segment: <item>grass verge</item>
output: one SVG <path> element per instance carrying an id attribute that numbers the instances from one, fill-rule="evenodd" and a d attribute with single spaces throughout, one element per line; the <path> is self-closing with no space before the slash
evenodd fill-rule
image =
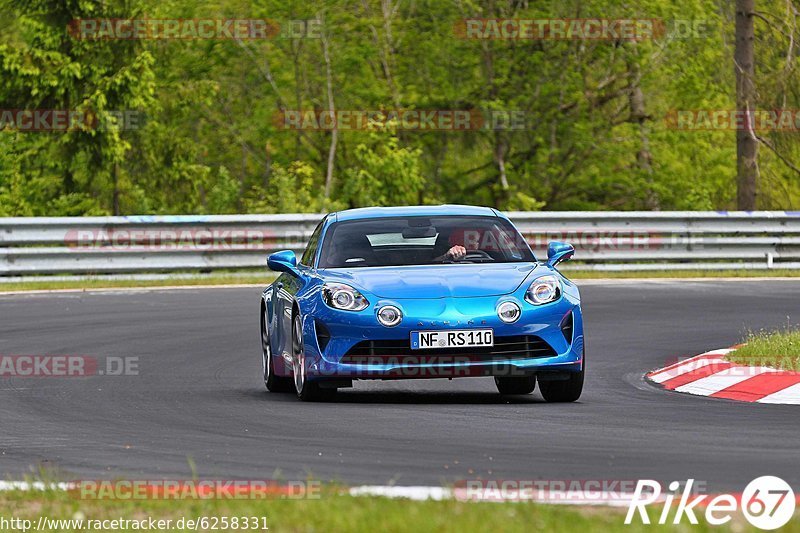
<path id="1" fill-rule="evenodd" d="M 751 366 L 766 366 L 783 370 L 800 371 L 800 329 L 792 329 L 788 327 L 784 330 L 773 332 L 762 331 L 754 333 L 749 333 L 744 341 L 744 345 L 727 355 L 727 359 L 735 363 Z"/>
<path id="2" fill-rule="evenodd" d="M 599 532 L 632 532 L 660 530 L 725 531 L 741 532 L 755 530 L 738 515 L 725 526 L 713 527 L 705 523 L 699 510 L 700 525 L 692 526 L 687 523 L 680 527 L 644 525 L 636 519 L 632 525 L 624 525 L 625 509 L 600 507 L 581 507 L 519 503 L 439 501 L 416 501 L 369 497 L 353 497 L 337 493 L 323 495 L 318 500 L 197 500 L 97 501 L 79 500 L 62 492 L 48 491 L 35 493 L 11 492 L 0 494 L 0 518 L 18 518 L 30 520 L 34 530 L 40 517 L 58 520 L 83 520 L 83 524 L 73 523 L 52 524 L 39 530 L 78 531 L 99 529 L 88 525 L 86 520 L 137 519 L 172 520 L 169 530 L 179 530 L 178 520 L 208 518 L 205 528 L 201 526 L 198 530 L 210 530 L 214 521 L 239 517 L 240 531 L 263 531 L 264 524 L 272 531 L 338 531 L 356 532 L 393 531 L 438 532 L 485 531 L 489 532 L 568 531 Z M 781 531 L 800 532 L 800 520 L 796 517 Z M 259 528 L 242 528 L 243 517 L 255 517 Z M 650 509 L 651 522 L 657 521 L 660 508 Z M 104 530 L 123 530 L 119 525 Z M 229 527 L 220 529 L 236 530 L 231 521 Z"/>
<path id="3" fill-rule="evenodd" d="M 153 279 L 107 278 L 90 278 L 74 280 L 51 280 L 43 279 L 32 281 L 25 281 L 0 283 L 0 293 L 18 291 L 51 290 L 67 290 L 129 288 L 165 287 L 180 286 L 219 286 L 249 284 L 265 286 L 273 281 L 276 276 L 269 272 L 261 276 L 244 276 L 232 274 L 227 274 L 191 277 L 173 277 Z"/>

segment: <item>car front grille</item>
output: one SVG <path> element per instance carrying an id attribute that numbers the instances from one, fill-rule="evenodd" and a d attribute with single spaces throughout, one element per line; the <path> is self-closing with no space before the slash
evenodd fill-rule
<path id="1" fill-rule="evenodd" d="M 494 347 L 477 347 L 411 350 L 409 339 L 399 340 L 386 340 L 362 341 L 353 346 L 339 361 L 345 364 L 383 364 L 387 363 L 400 364 L 442 364 L 467 361 L 486 362 L 520 359 L 553 357 L 557 355 L 554 349 L 540 337 L 532 335 L 522 335 L 518 336 L 499 336 L 494 338 Z"/>

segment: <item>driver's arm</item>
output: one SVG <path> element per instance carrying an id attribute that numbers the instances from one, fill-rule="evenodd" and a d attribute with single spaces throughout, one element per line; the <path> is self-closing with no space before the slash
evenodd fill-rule
<path id="1" fill-rule="evenodd" d="M 463 259 L 466 255 L 467 252 L 464 246 L 457 245 L 450 248 L 446 253 L 441 256 L 434 258 L 434 261 L 457 260 Z"/>

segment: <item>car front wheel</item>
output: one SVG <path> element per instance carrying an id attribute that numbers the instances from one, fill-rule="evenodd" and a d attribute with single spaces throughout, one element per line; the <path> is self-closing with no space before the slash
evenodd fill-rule
<path id="1" fill-rule="evenodd" d="M 546 381 L 540 380 L 539 384 L 542 395 L 547 402 L 556 403 L 574 402 L 580 398 L 583 388 L 585 372 L 585 352 L 584 354 L 582 366 L 580 372 L 570 373 L 569 378 L 565 380 L 551 381 Z"/>
<path id="2" fill-rule="evenodd" d="M 295 388 L 299 399 L 303 401 L 326 401 L 332 399 L 336 393 L 336 388 L 325 389 L 321 388 L 318 382 L 309 380 L 307 374 L 307 369 L 303 344 L 302 323 L 299 315 L 295 315 L 293 319 L 293 334 L 292 338 L 293 360 L 293 372 Z"/>

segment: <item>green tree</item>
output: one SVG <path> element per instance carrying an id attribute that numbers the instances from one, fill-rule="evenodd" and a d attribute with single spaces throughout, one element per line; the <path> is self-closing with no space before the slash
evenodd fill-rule
<path id="1" fill-rule="evenodd" d="M 4 13 L 13 14 L 14 24 L 4 33 L 0 42 L 0 92 L 5 109 L 41 109 L 78 111 L 97 118 L 95 123 L 78 125 L 74 130 L 61 133 L 19 134 L 2 137 L 3 149 L 13 155 L 12 175 L 22 175 L 28 183 L 37 183 L 37 187 L 27 187 L 28 196 L 42 185 L 50 192 L 48 201 L 28 201 L 35 214 L 92 214 L 104 212 L 120 212 L 119 197 L 120 166 L 131 147 L 125 127 L 118 119 L 119 111 L 144 109 L 153 101 L 153 56 L 136 41 L 114 42 L 76 39 L 67 29 L 75 19 L 95 17 L 117 17 L 139 11 L 139 6 L 126 1 L 113 3 L 73 2 L 46 0 L 8 0 L 0 8 Z"/>

